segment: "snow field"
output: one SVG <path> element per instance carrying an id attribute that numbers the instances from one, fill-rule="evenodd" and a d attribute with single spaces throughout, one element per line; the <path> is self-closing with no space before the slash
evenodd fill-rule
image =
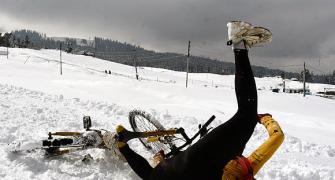
<path id="1" fill-rule="evenodd" d="M 0 179 L 131 179 L 139 179 L 126 163 L 112 157 L 103 150 L 93 149 L 57 158 L 44 159 L 41 152 L 21 155 L 7 152 L 12 142 L 22 142 L 24 147 L 38 145 L 42 139 L 47 138 L 48 131 L 75 131 L 82 130 L 82 117 L 89 114 L 92 118 L 93 128 L 114 130 L 117 124 L 121 124 L 130 129 L 128 121 L 128 112 L 135 108 L 139 108 L 148 112 L 166 127 L 185 127 L 187 134 L 191 135 L 196 132 L 198 124 L 203 123 L 213 114 L 218 117 L 211 125 L 216 126 L 228 120 L 235 112 L 237 108 L 234 91 L 234 76 L 222 76 L 210 74 L 190 74 L 190 88 L 185 89 L 185 73 L 153 68 L 139 68 L 141 81 L 135 81 L 134 68 L 89 57 L 72 55 L 64 53 L 63 75 L 59 77 L 58 51 L 48 50 L 10 49 L 9 61 L 5 56 L 0 56 L 0 175 Z M 277 86 L 282 81 L 278 78 L 256 78 L 259 97 L 259 112 L 270 112 L 282 127 L 286 135 L 285 142 L 255 178 L 260 179 L 335 179 L 335 142 L 333 138 L 335 133 L 334 113 L 335 101 L 312 96 L 304 98 L 300 95 L 294 94 L 272 93 L 270 89 Z M 248 155 L 269 136 L 263 127 L 258 124 L 244 154 Z M 138 152 L 150 159 L 152 155 L 142 147 L 138 140 L 134 140 L 129 143 Z M 86 164 L 81 161 L 83 156 L 89 153 L 96 159 L 90 163 Z M 326 85 L 310 84 L 311 89 L 322 89 Z M 109 76 L 102 71 L 109 68 L 113 73 Z"/>

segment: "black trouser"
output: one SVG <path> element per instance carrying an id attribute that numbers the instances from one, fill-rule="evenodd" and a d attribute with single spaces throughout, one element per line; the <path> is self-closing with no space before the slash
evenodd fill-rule
<path id="1" fill-rule="evenodd" d="M 159 165 L 152 169 L 146 160 L 132 151 L 128 146 L 121 148 L 121 152 L 126 158 L 128 162 L 133 169 L 140 177 L 144 179 L 161 180 L 165 179 L 170 180 L 175 179 L 186 180 L 190 179 L 217 180 L 221 179 L 224 167 L 229 161 L 242 154 L 246 144 L 250 138 L 258 121 L 257 112 L 257 92 L 254 77 L 251 68 L 248 56 L 248 50 L 234 50 L 235 58 L 235 89 L 238 105 L 238 109 L 235 115 L 227 121 L 214 129 L 208 134 L 186 150 L 174 157 L 163 161 Z"/>

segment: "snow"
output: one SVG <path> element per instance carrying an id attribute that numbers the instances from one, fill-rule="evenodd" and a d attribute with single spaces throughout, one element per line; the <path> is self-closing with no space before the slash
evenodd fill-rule
<path id="1" fill-rule="evenodd" d="M 128 112 L 136 108 L 146 111 L 161 122 L 165 127 L 184 127 L 188 135 L 196 132 L 198 124 L 203 123 L 212 115 L 218 116 L 212 125 L 216 126 L 228 120 L 236 111 L 237 106 L 234 89 L 234 76 L 228 75 L 224 76 L 212 74 L 189 74 L 189 87 L 185 88 L 185 73 L 162 69 L 145 67 L 139 68 L 140 81 L 136 80 L 134 67 L 123 65 L 85 56 L 62 53 L 63 63 L 63 75 L 60 75 L 59 58 L 59 51 L 53 50 L 37 50 L 9 48 L 9 60 L 4 54 L 0 56 L 0 179 L 128 179 L 139 179 L 126 163 L 112 157 L 105 150 L 93 149 L 75 153 L 56 158 L 45 159 L 40 152 L 23 155 L 13 154 L 8 151 L 12 142 L 21 142 L 23 147 L 37 146 L 42 139 L 47 138 L 48 131 L 75 131 L 82 130 L 82 116 L 91 115 L 94 128 L 114 130 L 117 125 L 121 124 L 129 129 Z M 256 176 L 257 179 L 335 179 L 335 114 L 333 110 L 335 106 L 335 100 L 314 96 L 318 91 L 322 91 L 326 88 L 335 88 L 335 86 L 320 84 L 307 84 L 311 91 L 311 95 L 304 97 L 300 94 L 272 93 L 271 89 L 281 87 L 282 79 L 274 77 L 256 78 L 259 100 L 259 113 L 269 112 L 279 122 L 285 132 L 286 138 L 283 144 L 273 157 Z M 251 152 L 267 138 L 267 131 L 259 124 L 246 148 L 245 156 Z M 133 149 L 150 159 L 152 155 L 142 147 L 138 140 L 134 140 L 129 143 Z M 81 160 L 84 155 L 90 153 L 95 160 L 84 164 Z M 286 80 L 291 87 L 302 87 L 302 83 Z M 104 73 L 105 70 L 111 70 L 111 74 Z M 1 47 L 0 51 L 7 50 Z"/>

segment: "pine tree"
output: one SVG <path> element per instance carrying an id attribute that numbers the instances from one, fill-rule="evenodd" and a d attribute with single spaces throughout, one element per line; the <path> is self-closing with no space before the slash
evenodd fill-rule
<path id="1" fill-rule="evenodd" d="M 2 37 L 2 33 L 0 33 L 0 46 L 4 46 L 4 38 Z"/>
<path id="2" fill-rule="evenodd" d="M 30 41 L 28 35 L 26 35 L 25 38 L 23 45 L 25 49 L 26 48 L 30 45 Z"/>

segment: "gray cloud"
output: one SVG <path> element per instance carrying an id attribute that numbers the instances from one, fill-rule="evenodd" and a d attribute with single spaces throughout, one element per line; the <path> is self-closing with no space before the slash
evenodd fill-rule
<path id="1" fill-rule="evenodd" d="M 1 0 L 0 15 L 6 16 L 25 28 L 32 28 L 53 35 L 67 35 L 83 37 L 103 36 L 122 41 L 126 41 L 159 51 L 174 51 L 182 53 L 186 51 L 187 40 L 192 40 L 192 54 L 207 56 L 232 61 L 231 50 L 225 46 L 227 30 L 226 23 L 231 20 L 239 19 L 267 27 L 274 33 L 273 42 L 264 48 L 258 48 L 253 53 L 256 64 L 268 65 L 289 64 L 296 61 L 300 63 L 308 58 L 312 59 L 320 57 L 327 59 L 335 55 L 335 51 L 333 47 L 335 21 L 331 20 L 335 17 L 334 6 L 335 2 L 331 0 L 299 0 L 293 1 L 289 0 L 273 1 L 256 0 L 252 1 L 238 0 L 231 1 L 225 0 L 186 0 L 182 1 L 172 0 L 167 1 L 147 0 L 100 0 L 96 1 L 84 0 Z M 322 67 L 327 71 L 335 68 L 335 63 L 328 59 L 330 66 Z M 279 58 L 282 62 L 278 63 Z"/>

